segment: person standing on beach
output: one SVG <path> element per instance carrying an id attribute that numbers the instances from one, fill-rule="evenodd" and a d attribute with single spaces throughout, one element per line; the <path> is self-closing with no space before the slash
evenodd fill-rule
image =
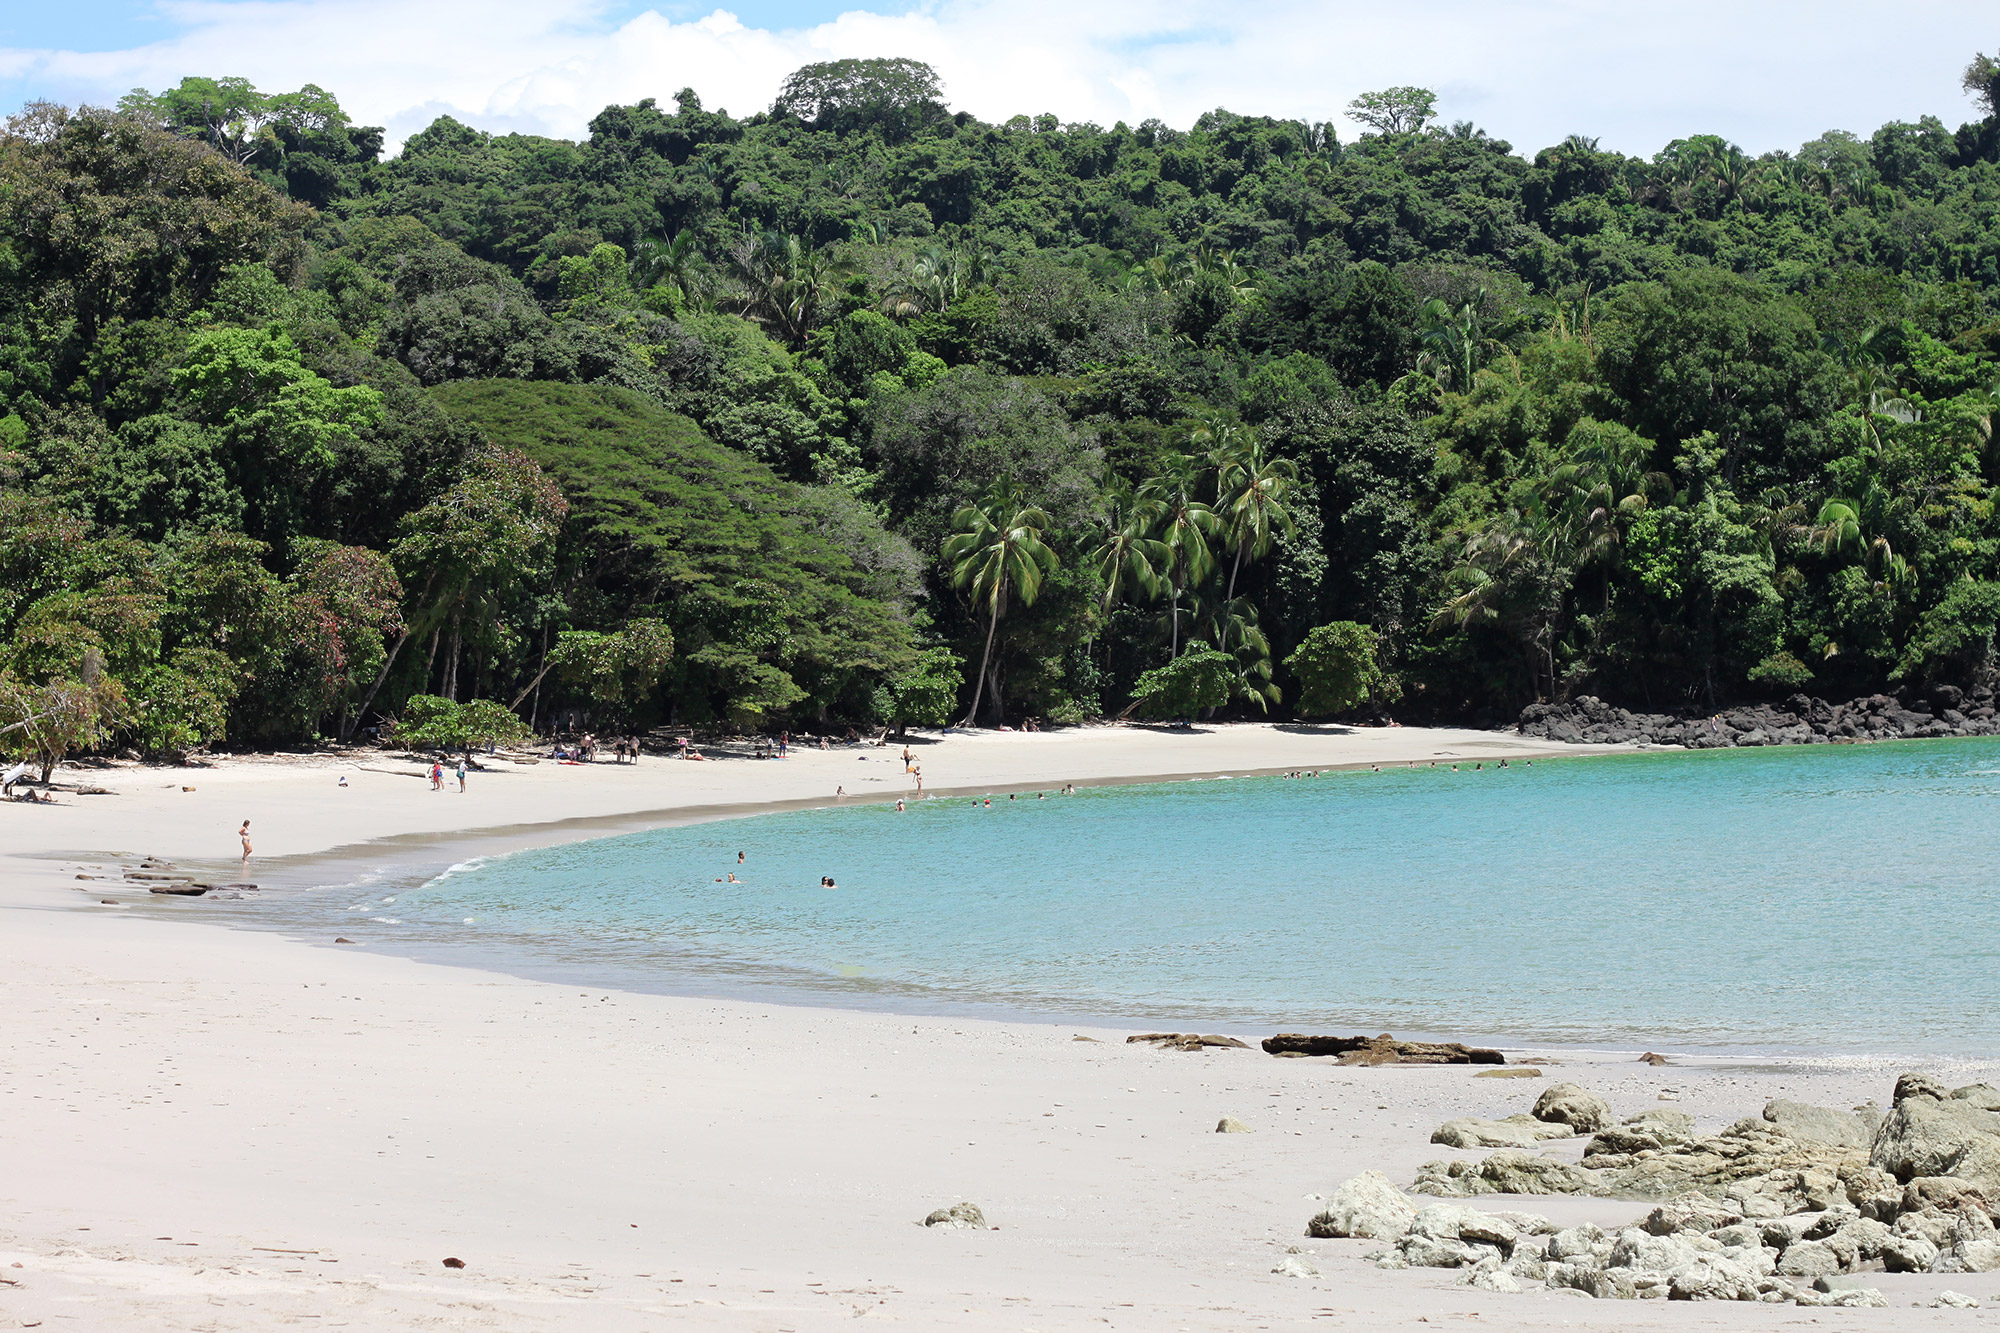
<path id="1" fill-rule="evenodd" d="M 246 866 L 251 858 L 253 849 L 250 837 L 250 821 L 246 819 L 239 830 L 239 836 L 241 843 L 242 863 Z"/>
<path id="2" fill-rule="evenodd" d="M 460 794 L 464 794 L 466 790 L 466 781 L 467 773 L 465 761 L 461 758 L 456 767 L 456 777 Z"/>

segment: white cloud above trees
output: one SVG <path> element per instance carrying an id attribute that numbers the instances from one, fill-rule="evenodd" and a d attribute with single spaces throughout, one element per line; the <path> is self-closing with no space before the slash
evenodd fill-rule
<path id="1" fill-rule="evenodd" d="M 953 105 L 991 120 L 1025 112 L 1107 124 L 1156 117 L 1182 127 L 1209 108 L 1330 120 L 1359 92 L 1406 83 L 1435 88 L 1445 120 L 1468 119 L 1527 152 L 1576 132 L 1600 137 L 1607 147 L 1649 154 L 1677 135 L 1719 132 L 1753 152 L 1794 146 L 1833 126 L 1866 133 L 1885 121 L 1935 113 L 1952 126 L 1972 115 L 1957 76 L 1974 51 L 2000 43 L 1989 5 L 1946 0 L 1888 11 L 1856 0 L 1681 0 L 1521 0 L 1508 4 L 1437 0 L 1418 8 L 1335 0 L 1245 4 L 1184 0 L 937 0 L 908 12 L 850 11 L 817 26 L 781 31 L 746 26 L 725 10 L 677 20 L 649 10 L 611 23 L 596 0 L 169 0 L 159 8 L 177 31 L 165 40 L 117 51 L 0 50 L 0 83 L 17 97 L 107 103 L 134 85 L 158 89 L 187 74 L 244 75 L 268 91 L 314 82 L 336 93 L 358 121 L 387 125 L 394 142 L 446 112 L 478 126 L 577 137 L 600 107 L 694 87 L 707 106 L 743 114 L 767 106 L 785 73 L 805 62 L 848 56 L 911 56 L 936 66 Z"/>

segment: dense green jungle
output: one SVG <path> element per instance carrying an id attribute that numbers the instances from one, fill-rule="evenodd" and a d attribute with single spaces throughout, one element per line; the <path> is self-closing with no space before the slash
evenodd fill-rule
<path id="1" fill-rule="evenodd" d="M 1931 114 L 1753 157 L 1720 136 L 1695 133 L 1642 160 L 1578 135 L 1526 155 L 1408 87 L 1361 95 L 1345 111 L 1366 133 L 1216 109 L 1189 127 L 1067 124 L 1048 114 L 989 124 L 950 107 L 933 71 L 907 59 L 808 65 L 754 115 L 707 109 L 695 91 L 603 110 L 582 142 L 480 131 L 442 117 L 385 157 L 383 131 L 353 124 L 332 93 L 199 77 L 104 108 L 28 105 L 0 135 L 0 747 L 17 755 L 290 746 L 381 734 L 468 744 L 558 728 L 842 731 L 904 724 L 1063 725 L 1108 716 L 1512 721 L 1524 705 L 1586 694 L 1669 713 L 1805 692 L 1829 698 L 1979 679 L 2000 622 L 2000 60 L 1977 56 L 1964 72 L 1973 119 L 1953 129 Z"/>

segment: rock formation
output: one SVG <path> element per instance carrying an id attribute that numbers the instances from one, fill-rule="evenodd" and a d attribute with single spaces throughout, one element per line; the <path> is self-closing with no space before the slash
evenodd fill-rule
<path id="1" fill-rule="evenodd" d="M 1460 1043 L 1430 1043 L 1399 1041 L 1388 1034 L 1372 1037 L 1311 1036 L 1294 1033 L 1281 1033 L 1260 1043 L 1267 1053 L 1283 1056 L 1337 1057 L 1341 1064 L 1367 1065 L 1404 1063 L 1421 1064 L 1465 1064 L 1498 1065 L 1505 1063 L 1505 1057 L 1497 1050 L 1469 1047 Z"/>
<path id="2" fill-rule="evenodd" d="M 1953 685 L 1935 686 L 1928 694 L 1872 695 L 1839 705 L 1796 693 L 1779 706 L 1760 704 L 1741 706 L 1710 716 L 1688 717 L 1630 712 L 1586 695 L 1566 704 L 1534 704 L 1525 708 L 1516 727 L 1520 734 L 1567 743 L 1588 744 L 1638 743 L 1711 748 L 2000 734 L 1995 698 L 1990 692 L 1969 696 Z"/>
<path id="3" fill-rule="evenodd" d="M 1418 1210 L 1374 1171 L 1344 1183 L 1308 1228 L 1316 1236 L 1368 1236 L 1394 1243 L 1370 1257 L 1381 1266 L 1462 1268 L 1466 1284 L 1503 1293 L 1534 1285 L 1578 1290 L 1599 1298 L 1788 1302 L 1809 1306 L 1883 1306 L 1885 1298 L 1852 1279 L 1858 1272 L 1986 1273 L 2000 1269 L 2000 1091 L 1982 1083 L 1951 1090 L 1919 1074 L 1900 1077 L 1886 1117 L 1868 1107 L 1851 1113 L 1779 1099 L 1714 1136 L 1697 1136 L 1691 1116 L 1657 1109 L 1614 1123 L 1608 1104 L 1574 1085 L 1559 1084 L 1545 1091 L 1533 1115 L 1447 1124 L 1464 1125 L 1597 1127 L 1580 1167 L 1511 1149 L 1477 1161 L 1436 1161 L 1422 1167 L 1412 1192 L 1461 1198 L 1493 1194 L 1575 1193 L 1660 1199 L 1644 1216 L 1613 1233 L 1591 1226 L 1560 1228 L 1533 1214 L 1479 1211 L 1460 1203 L 1440 1203 Z"/>

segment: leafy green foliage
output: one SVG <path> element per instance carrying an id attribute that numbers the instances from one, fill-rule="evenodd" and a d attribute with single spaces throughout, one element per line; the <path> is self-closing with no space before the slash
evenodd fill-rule
<path id="1" fill-rule="evenodd" d="M 586 630 L 563 631 L 547 659 L 563 679 L 576 686 L 591 699 L 625 714 L 653 690 L 672 658 L 674 643 L 671 631 L 655 619 L 634 619 L 613 634 Z"/>
<path id="2" fill-rule="evenodd" d="M 1140 715 L 1153 719 L 1190 721 L 1201 712 L 1219 707 L 1230 700 L 1237 663 L 1227 654 L 1211 648 L 1197 648 L 1141 675 L 1133 690 Z"/>
<path id="3" fill-rule="evenodd" d="M 703 717 L 768 715 L 814 697 L 831 704 L 909 658 L 909 630 L 900 603 L 874 599 L 883 587 L 866 566 L 882 552 L 844 547 L 824 526 L 811 492 L 781 480 L 762 464 L 713 444 L 689 421 L 634 393 L 613 388 L 495 380 L 458 382 L 437 391 L 447 409 L 535 461 L 568 497 L 562 563 L 591 571 L 611 605 L 657 618 L 672 634 L 673 660 L 667 680 L 688 713 Z"/>
<path id="4" fill-rule="evenodd" d="M 922 651 L 912 665 L 890 680 L 887 687 L 891 699 L 886 714 L 897 726 L 899 733 L 908 724 L 937 727 L 946 725 L 957 702 L 964 671 L 964 661 L 948 648 L 938 647 Z"/>
<path id="5" fill-rule="evenodd" d="M 1309 717 L 1331 716 L 1350 711 L 1370 699 L 1394 694 L 1394 680 L 1383 671 L 1379 658 L 1379 638 L 1369 627 L 1349 621 L 1339 621 L 1313 629 L 1284 663 L 1302 686 L 1296 703 L 1300 714 Z"/>
<path id="6" fill-rule="evenodd" d="M 1361 95 L 1349 111 L 1369 132 L 1344 145 L 1328 125 L 1214 110 L 1187 127 L 983 121 L 947 108 L 933 71 L 910 60 L 836 60 L 797 71 L 770 112 L 737 120 L 695 96 L 605 108 L 578 143 L 434 122 L 393 160 L 318 87 L 272 95 L 239 78 L 193 77 L 109 111 L 30 106 L 0 137 L 0 671 L 29 691 L 96 674 L 95 740 L 162 751 L 351 734 L 416 697 L 508 701 L 524 723 L 787 725 L 974 714 L 1076 720 L 1162 693 L 1161 669 L 1224 682 L 1186 712 L 1280 710 L 1279 661 L 1326 675 L 1300 711 L 1354 696 L 1324 631 L 1345 623 L 1372 637 L 1373 692 L 1423 716 L 1504 721 L 1525 701 L 1585 691 L 1653 707 L 1710 708 L 1743 691 L 1863 692 L 1988 679 L 2000 501 L 2000 114 L 1955 129 L 1928 115 L 1757 156 L 1703 133 L 1634 159 L 1580 137 L 1520 155 L 1417 87 Z M 1964 77 L 1980 115 L 1993 111 L 1993 59 L 1976 57 Z"/>

